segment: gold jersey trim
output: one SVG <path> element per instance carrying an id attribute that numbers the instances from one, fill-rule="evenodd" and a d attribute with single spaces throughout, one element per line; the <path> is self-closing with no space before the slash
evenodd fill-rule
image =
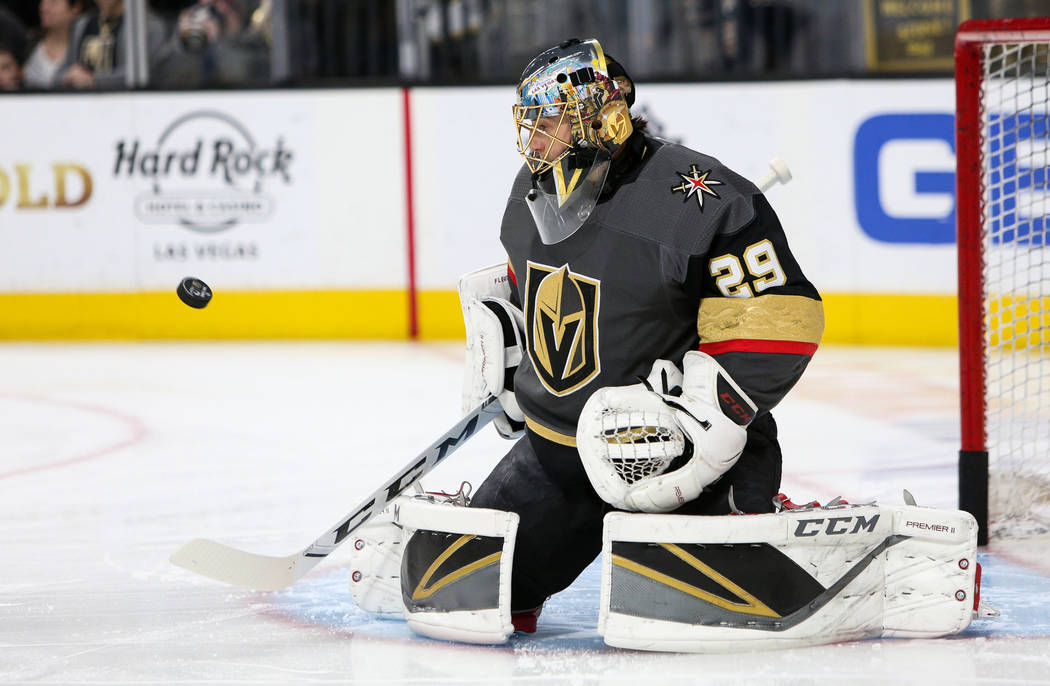
<path id="1" fill-rule="evenodd" d="M 805 296 L 769 294 L 755 297 L 743 298 L 728 298 L 722 297 L 706 298 L 701 301 L 698 313 L 697 328 L 701 343 L 708 343 L 739 339 L 780 340 L 819 344 L 824 328 L 824 315 L 822 302 Z"/>
<path id="2" fill-rule="evenodd" d="M 557 164 L 552 169 L 554 176 L 556 186 L 559 208 L 563 205 L 576 187 L 578 183 L 583 170 L 578 168 L 573 173 L 571 178 L 566 183 L 563 167 Z"/>
<path id="3" fill-rule="evenodd" d="M 538 435 L 552 442 L 562 445 L 575 448 L 577 446 L 575 435 L 570 436 L 556 431 L 540 424 L 526 415 L 525 422 L 529 429 Z"/>

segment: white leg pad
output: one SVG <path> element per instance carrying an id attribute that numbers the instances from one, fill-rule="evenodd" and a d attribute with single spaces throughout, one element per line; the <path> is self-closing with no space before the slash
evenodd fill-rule
<path id="1" fill-rule="evenodd" d="M 845 505 L 775 514 L 716 517 L 611 513 L 605 517 L 599 632 L 609 645 L 640 650 L 703 652 L 768 649 L 819 644 L 877 636 L 933 637 L 960 632 L 973 618 L 977 522 L 966 512 L 905 506 Z"/>
<path id="2" fill-rule="evenodd" d="M 895 534 L 912 537 L 886 550 L 885 565 L 885 599 L 882 636 L 931 637 L 957 633 L 969 626 L 974 614 L 975 577 L 977 565 L 977 523 L 970 514 L 960 511 L 901 506 L 892 508 L 893 512 Z"/>
<path id="3" fill-rule="evenodd" d="M 401 590 L 405 617 L 410 628 L 417 633 L 434 638 L 472 643 L 492 644 L 505 642 L 514 631 L 510 606 L 510 582 L 515 538 L 519 518 L 516 513 L 414 501 L 399 507 L 398 522 L 404 528 L 405 546 L 401 569 Z"/>
<path id="4" fill-rule="evenodd" d="M 363 610 L 388 618 L 402 618 L 404 608 L 401 596 L 400 571 L 402 552 L 402 529 L 394 519 L 395 507 L 412 499 L 407 495 L 394 500 L 375 518 L 355 531 L 351 554 L 350 593 L 356 605 Z"/>

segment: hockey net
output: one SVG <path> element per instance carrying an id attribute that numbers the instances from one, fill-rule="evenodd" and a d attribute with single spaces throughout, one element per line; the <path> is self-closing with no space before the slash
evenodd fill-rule
<path id="1" fill-rule="evenodd" d="M 1042 535 L 1050 532 L 1050 185 L 1050 18 L 969 21 L 960 26 L 956 41 L 956 115 L 962 449 L 960 453 L 960 507 L 974 514 L 982 526 L 981 541 Z"/>

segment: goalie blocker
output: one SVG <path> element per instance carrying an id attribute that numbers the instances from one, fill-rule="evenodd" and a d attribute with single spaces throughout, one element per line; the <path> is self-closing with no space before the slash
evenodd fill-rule
<path id="1" fill-rule="evenodd" d="M 506 262 L 467 273 L 460 278 L 458 288 L 463 314 L 466 336 L 466 350 L 462 391 L 462 406 L 465 411 L 490 395 L 499 399 L 504 411 L 492 421 L 500 435 L 507 439 L 517 438 L 524 434 L 524 418 L 513 392 L 513 380 L 524 351 L 524 323 L 522 311 L 511 302 L 513 295 Z"/>
<path id="2" fill-rule="evenodd" d="M 935 637 L 960 632 L 970 624 L 979 604 L 979 567 L 976 560 L 977 524 L 967 512 L 905 506 L 843 505 L 773 514 L 711 517 L 614 513 L 605 516 L 599 632 L 609 645 L 640 650 L 694 652 L 782 648 L 875 637 Z"/>

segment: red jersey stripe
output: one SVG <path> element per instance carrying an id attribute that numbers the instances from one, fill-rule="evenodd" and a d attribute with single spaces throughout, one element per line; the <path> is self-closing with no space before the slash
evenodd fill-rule
<path id="1" fill-rule="evenodd" d="M 700 344 L 698 350 L 710 355 L 716 355 L 722 353 L 735 352 L 780 353 L 812 356 L 819 346 L 815 343 L 794 341 L 745 339 L 732 339 L 718 342 Z"/>

